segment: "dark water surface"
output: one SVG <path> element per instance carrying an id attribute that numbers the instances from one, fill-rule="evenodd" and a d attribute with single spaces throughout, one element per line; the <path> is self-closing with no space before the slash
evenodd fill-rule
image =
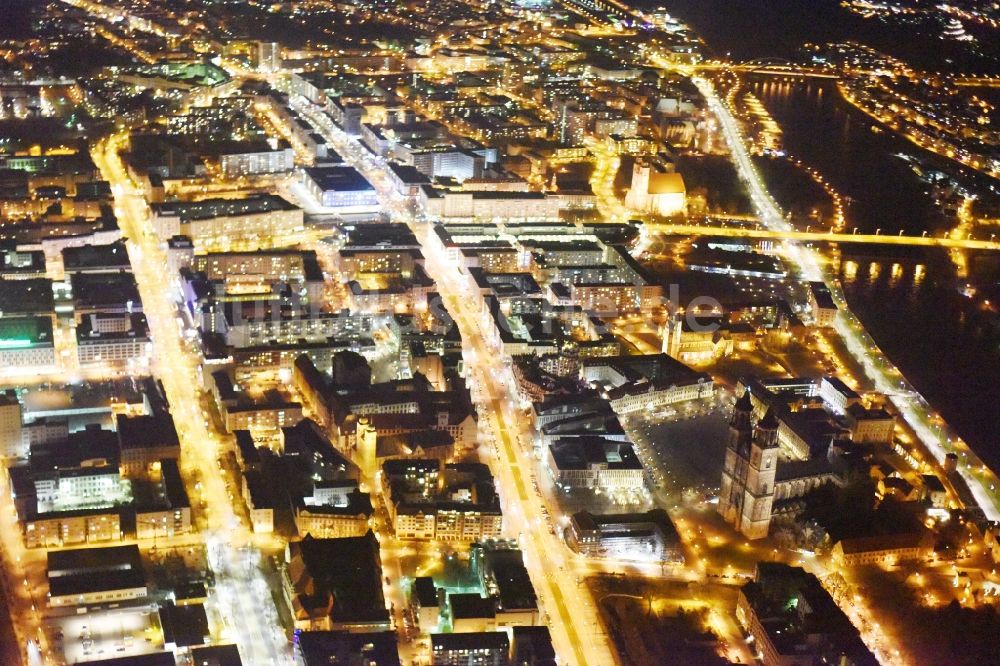
<path id="1" fill-rule="evenodd" d="M 944 252 L 845 245 L 841 278 L 851 305 L 880 346 L 988 464 L 1000 469 L 1000 324 L 995 313 L 985 310 L 980 301 L 963 296 L 953 265 Z M 829 83 L 795 83 L 763 78 L 748 83 L 782 127 L 784 149 L 822 173 L 841 194 L 849 197 L 848 225 L 869 232 L 920 234 L 952 226 L 931 199 L 930 188 L 898 154 L 921 156 L 912 145 L 888 132 L 873 132 L 870 120 L 845 104 Z M 699 32 L 713 52 L 741 59 L 793 56 L 801 44 L 852 39 L 870 44 L 923 67 L 985 71 L 990 59 L 957 54 L 958 46 L 944 43 L 930 32 L 913 35 L 913 28 L 895 28 L 853 16 L 829 0 L 662 0 L 645 6 L 662 6 Z M 1000 257 L 970 257 L 972 282 L 982 290 L 994 288 L 1000 278 Z M 807 197 L 805 192 L 776 191 L 778 201 Z M 770 188 L 793 188 L 793 183 L 774 181 Z"/>

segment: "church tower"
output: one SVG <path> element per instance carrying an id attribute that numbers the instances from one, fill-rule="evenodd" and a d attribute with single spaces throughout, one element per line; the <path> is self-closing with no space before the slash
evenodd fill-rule
<path id="1" fill-rule="evenodd" d="M 752 414 L 752 406 L 749 391 L 736 401 L 730 421 L 719 499 L 718 511 L 726 521 L 735 526 L 738 518 L 742 513 L 742 505 L 753 432 L 751 420 Z"/>
<path id="2" fill-rule="evenodd" d="M 779 448 L 777 439 L 778 419 L 770 408 L 754 429 L 752 422 L 752 404 L 748 390 L 736 403 L 731 417 L 719 498 L 718 511 L 735 529 L 751 539 L 765 538 L 768 534 L 774 493 L 774 487 Z"/>
<path id="3" fill-rule="evenodd" d="M 771 516 L 779 448 L 778 443 L 778 421 L 774 413 L 773 408 L 769 408 L 764 417 L 758 422 L 750 450 L 749 463 L 746 476 L 742 512 L 737 529 L 751 539 L 765 538 L 768 534 Z"/>

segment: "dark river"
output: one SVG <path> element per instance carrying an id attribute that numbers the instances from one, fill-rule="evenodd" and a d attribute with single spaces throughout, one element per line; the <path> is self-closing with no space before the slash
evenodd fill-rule
<path id="1" fill-rule="evenodd" d="M 1000 296 L 1000 256 L 969 257 L 969 282 L 980 290 L 978 300 L 960 293 L 961 281 L 945 252 L 862 246 L 844 246 L 841 279 L 849 302 L 883 350 L 992 468 L 1000 468 L 1000 323 L 996 314 L 982 306 L 983 293 Z M 952 223 L 932 202 L 928 186 L 897 153 L 926 158 L 907 142 L 887 132 L 874 133 L 866 117 L 846 106 L 830 84 L 780 82 L 763 78 L 748 83 L 783 129 L 783 148 L 823 174 L 840 193 L 850 198 L 846 225 L 870 232 L 920 234 L 950 227 Z M 900 28 L 858 18 L 828 0 L 662 0 L 647 6 L 662 6 L 701 34 L 711 51 L 741 59 L 793 56 L 800 45 L 854 38 L 927 68 L 992 71 L 994 57 L 970 54 L 937 38 L 936 26 Z M 808 194 L 778 190 L 777 200 L 796 200 Z M 769 184 L 773 189 L 795 187 L 787 179 Z"/>

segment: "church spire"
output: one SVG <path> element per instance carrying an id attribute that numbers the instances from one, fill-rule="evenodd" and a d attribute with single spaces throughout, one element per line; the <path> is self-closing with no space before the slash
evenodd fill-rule
<path id="1" fill-rule="evenodd" d="M 744 394 L 736 401 L 735 408 L 737 411 L 748 412 L 752 410 L 752 403 L 749 389 L 745 389 Z"/>
<path id="2" fill-rule="evenodd" d="M 775 448 L 778 446 L 777 437 L 777 433 L 779 426 L 779 422 L 775 414 L 773 407 L 769 407 L 763 418 L 757 423 L 755 442 L 762 448 Z"/>

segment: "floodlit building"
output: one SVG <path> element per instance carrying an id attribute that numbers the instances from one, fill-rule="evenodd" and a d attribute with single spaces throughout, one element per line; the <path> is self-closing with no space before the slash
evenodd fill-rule
<path id="1" fill-rule="evenodd" d="M 27 454 L 27 448 L 24 441 L 22 426 L 22 407 L 14 390 L 5 390 L 0 393 L 0 456 L 11 458 L 22 457 Z"/>
<path id="2" fill-rule="evenodd" d="M 269 534 L 274 532 L 274 513 L 279 501 L 275 493 L 258 470 L 245 470 L 242 479 L 242 494 L 249 514 L 252 531 L 256 534 Z"/>
<path id="3" fill-rule="evenodd" d="M 834 544 L 831 554 L 834 559 L 845 566 L 875 565 L 886 567 L 896 566 L 902 562 L 922 560 L 931 554 L 934 541 L 933 535 L 925 530 L 921 529 L 916 531 L 890 534 L 858 537 L 842 539 Z"/>
<path id="4" fill-rule="evenodd" d="M 634 491 L 644 489 L 644 469 L 631 444 L 596 436 L 560 437 L 546 449 L 545 463 L 556 484 L 564 489 L 588 488 L 610 492 L 621 491 Z"/>
<path id="5" fill-rule="evenodd" d="M 233 245 L 246 244 L 269 247 L 277 240 L 286 245 L 288 238 L 302 231 L 304 227 L 304 214 L 302 210 L 277 195 L 261 194 L 238 199 L 208 199 L 192 202 L 174 202 L 153 204 L 153 226 L 161 240 L 181 235 L 189 237 L 197 250 L 224 249 Z"/>
<path id="6" fill-rule="evenodd" d="M 334 538 L 363 536 L 369 528 L 374 511 L 369 494 L 360 492 L 356 483 L 335 484 L 330 482 L 323 484 L 317 483 L 311 496 L 305 497 L 293 507 L 295 526 L 300 537 L 309 534 L 317 538 Z M 336 491 L 331 493 L 326 490 Z"/>
<path id="7" fill-rule="evenodd" d="M 771 519 L 775 477 L 779 452 L 777 438 L 778 422 L 771 409 L 754 429 L 751 423 L 749 392 L 737 402 L 731 421 L 721 486 L 718 510 L 737 530 L 753 540 L 767 536 Z"/>
<path id="8" fill-rule="evenodd" d="M 288 172 L 294 168 L 294 151 L 286 142 L 280 142 L 275 148 L 266 142 L 243 141 L 227 143 L 213 147 L 222 176 L 228 178 Z"/>
<path id="9" fill-rule="evenodd" d="M 449 191 L 439 191 L 426 186 L 421 189 L 420 198 L 432 216 L 444 218 L 492 220 L 496 219 L 511 220 L 557 220 L 562 203 L 559 197 L 540 192 L 470 191 L 455 192 Z"/>
<path id="10" fill-rule="evenodd" d="M 411 589 L 411 604 L 416 612 L 417 624 L 422 633 L 428 633 L 439 626 L 444 596 L 444 591 L 436 587 L 432 577 L 426 576 L 421 576 L 414 579 Z"/>
<path id="11" fill-rule="evenodd" d="M 686 207 L 686 190 L 683 177 L 673 169 L 672 163 L 666 163 L 660 160 L 641 159 L 636 161 L 633 171 L 631 185 L 625 199 L 625 206 L 631 210 L 663 216 L 675 215 L 684 211 Z"/>
<path id="12" fill-rule="evenodd" d="M 304 186 L 322 206 L 348 212 L 374 211 L 380 209 L 376 191 L 369 181 L 359 172 L 351 166 L 341 164 L 310 167 L 302 169 Z"/>
<path id="13" fill-rule="evenodd" d="M 708 374 L 695 371 L 668 355 L 660 354 L 588 358 L 583 360 L 580 375 L 581 379 L 603 388 L 605 396 L 617 414 L 626 414 L 645 409 L 652 409 L 684 401 L 711 398 L 714 394 L 714 383 Z"/>
<path id="14" fill-rule="evenodd" d="M 592 556 L 608 556 L 680 563 L 684 562 L 681 542 L 676 529 L 666 512 L 660 508 L 641 513 L 619 514 L 594 514 L 587 511 L 577 512 L 571 516 L 569 537 L 580 552 Z"/>
<path id="15" fill-rule="evenodd" d="M 382 466 L 382 490 L 397 537 L 403 539 L 469 542 L 499 538 L 502 530 L 502 515 L 499 499 L 488 466 L 477 463 L 463 463 L 443 464 L 438 459 L 396 459 L 384 462 Z"/>
<path id="16" fill-rule="evenodd" d="M 263 436 L 277 434 L 282 428 L 294 425 L 303 419 L 302 407 L 300 403 L 288 400 L 281 395 L 268 395 L 258 398 L 250 395 L 237 386 L 228 372 L 220 370 L 212 373 L 209 389 L 215 399 L 228 431 L 247 430 Z"/>
<path id="17" fill-rule="evenodd" d="M 273 42 L 262 42 L 257 42 L 257 61 L 258 69 L 262 72 L 278 72 L 281 68 L 281 55 L 280 44 Z"/>
<path id="18" fill-rule="evenodd" d="M 138 539 L 167 538 L 191 532 L 191 509 L 189 500 L 185 490 L 176 459 L 167 458 L 159 461 L 155 475 L 148 489 L 148 497 L 144 496 L 135 504 L 135 525 L 136 535 Z"/>
<path id="19" fill-rule="evenodd" d="M 125 315 L 109 313 L 90 313 L 82 318 L 76 327 L 77 349 L 78 361 L 81 367 L 125 368 L 135 372 L 148 368 L 152 355 L 152 345 L 145 316 L 141 313 L 134 313 Z"/>
<path id="20" fill-rule="evenodd" d="M 813 317 L 816 325 L 820 327 L 828 327 L 833 325 L 838 309 L 830 290 L 823 282 L 809 282 L 809 301 Z"/>
<path id="21" fill-rule="evenodd" d="M 853 404 L 846 409 L 844 421 L 846 426 L 850 428 L 852 440 L 859 443 L 871 443 L 892 444 L 895 430 L 895 417 L 890 414 L 883 408 L 867 408 L 860 404 Z"/>
<path id="22" fill-rule="evenodd" d="M 506 666 L 508 662 L 510 641 L 506 632 L 485 631 L 483 632 L 439 634 L 431 634 L 431 666 Z"/>
<path id="23" fill-rule="evenodd" d="M 324 284 L 324 276 L 314 251 L 281 248 L 248 252 L 222 252 L 202 254 L 192 258 L 191 267 L 215 285 L 227 296 L 244 296 L 253 294 L 270 295 L 276 285 L 287 285 L 298 292 L 305 292 L 305 300 L 313 303 L 321 297 Z"/>
<path id="24" fill-rule="evenodd" d="M 834 411 L 842 413 L 847 411 L 851 407 L 857 405 L 861 405 L 861 396 L 840 379 L 834 376 L 826 376 L 821 379 L 819 387 L 819 395 L 825 403 L 831 407 Z"/>
<path id="25" fill-rule="evenodd" d="M 836 451 L 834 434 L 825 440 L 827 448 L 815 450 L 806 445 L 803 457 L 795 458 L 793 452 L 779 443 L 779 431 L 785 421 L 780 421 L 773 406 L 768 408 L 764 416 L 754 425 L 751 393 L 748 389 L 735 404 L 729 426 L 729 432 L 722 475 L 718 511 L 735 529 L 752 540 L 767 537 L 777 503 L 802 497 L 811 490 L 825 483 L 843 483 Z M 782 418 L 800 416 L 794 413 L 783 414 Z"/>
<path id="26" fill-rule="evenodd" d="M 17 317 L 5 317 L 0 318 L 0 368 L 17 368 L 25 370 L 45 371 L 56 367 L 56 356 L 53 335 L 53 324 L 50 316 Z"/>
<path id="27" fill-rule="evenodd" d="M 148 590 L 138 546 L 131 545 L 100 548 L 87 548 L 71 550 L 52 551 L 47 554 L 48 604 L 53 607 L 86 605 L 113 602 L 120 603 L 147 597 Z"/>

